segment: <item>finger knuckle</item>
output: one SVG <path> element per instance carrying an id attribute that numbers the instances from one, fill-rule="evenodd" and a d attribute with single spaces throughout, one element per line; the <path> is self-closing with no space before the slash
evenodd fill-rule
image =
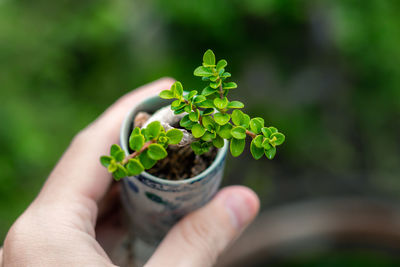
<path id="1" fill-rule="evenodd" d="M 205 260 L 209 260 L 211 263 L 215 262 L 218 252 L 213 249 L 213 245 L 210 238 L 212 235 L 212 229 L 211 225 L 204 221 L 198 220 L 194 220 L 189 217 L 183 220 L 181 226 L 181 234 L 184 241 L 188 246 L 191 250 L 200 251 L 204 257 Z"/>

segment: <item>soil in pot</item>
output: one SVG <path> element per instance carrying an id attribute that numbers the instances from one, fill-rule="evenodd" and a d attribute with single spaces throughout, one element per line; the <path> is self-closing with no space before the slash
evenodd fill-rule
<path id="1" fill-rule="evenodd" d="M 155 166 L 147 171 L 149 173 L 155 176 L 169 180 L 181 180 L 189 178 L 194 177 L 202 172 L 210 166 L 214 160 L 216 156 L 218 150 L 214 147 L 208 152 L 199 156 L 194 154 L 193 150 L 189 146 L 183 147 L 175 147 L 171 146 L 167 148 L 168 156 L 164 159 L 157 162 Z"/>
<path id="2" fill-rule="evenodd" d="M 162 160 L 158 161 L 152 168 L 145 171 L 157 177 L 168 180 L 182 180 L 194 177 L 201 173 L 209 167 L 215 159 L 218 151 L 218 149 L 214 147 L 211 148 L 210 151 L 201 155 L 195 155 L 195 154 L 189 145 L 184 147 L 180 147 L 171 145 L 167 147 L 168 156 Z M 141 125 L 147 120 L 149 116 L 144 115 L 142 111 L 134 120 L 136 125 Z M 182 128 L 178 125 L 172 125 L 177 128 Z M 143 118 L 137 118 L 141 116 Z"/>

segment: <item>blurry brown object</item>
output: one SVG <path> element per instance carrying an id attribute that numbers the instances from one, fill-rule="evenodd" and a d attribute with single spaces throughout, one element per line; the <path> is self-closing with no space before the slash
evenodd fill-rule
<path id="1" fill-rule="evenodd" d="M 347 199 L 336 199 L 301 203 L 285 206 L 272 210 L 264 211 L 257 219 L 219 260 L 216 267 L 263 266 L 277 260 L 289 257 L 295 251 L 301 251 L 308 252 L 314 249 L 312 242 L 316 241 L 319 250 L 324 249 L 329 250 L 333 244 L 340 244 L 346 246 L 358 246 L 379 248 L 385 251 L 390 251 L 396 255 L 400 254 L 400 210 L 392 203 L 369 199 L 351 198 Z"/>

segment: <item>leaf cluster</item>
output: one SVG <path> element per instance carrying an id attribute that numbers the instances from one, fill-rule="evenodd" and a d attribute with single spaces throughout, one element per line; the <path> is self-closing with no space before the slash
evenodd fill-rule
<path id="1" fill-rule="evenodd" d="M 160 97 L 166 99 L 174 99 L 170 107 L 176 115 L 184 112 L 188 113 L 180 120 L 180 126 L 191 131 L 193 136 L 199 140 L 190 144 L 196 154 L 202 154 L 208 151 L 213 146 L 220 148 L 224 145 L 224 139 L 229 140 L 231 154 L 236 157 L 242 153 L 245 147 L 245 140 L 248 135 L 252 138 L 250 149 L 251 153 L 255 159 L 259 159 L 264 155 L 270 159 L 274 158 L 276 151 L 276 147 L 282 144 L 286 137 L 274 127 L 265 127 L 263 119 L 259 117 L 253 118 L 243 112 L 244 104 L 239 101 L 232 101 L 228 100 L 228 95 L 231 90 L 237 87 L 236 82 L 228 82 L 227 79 L 231 77 L 231 73 L 224 71 L 227 65 L 227 61 L 222 59 L 217 62 L 214 54 L 211 50 L 207 50 L 203 57 L 203 64 L 194 70 L 194 75 L 201 77 L 203 81 L 207 82 L 207 86 L 200 92 L 193 90 L 184 95 L 183 85 L 179 82 L 175 82 L 172 86 L 170 90 L 165 90 L 160 93 Z"/>
<path id="2" fill-rule="evenodd" d="M 228 101 L 229 92 L 238 87 L 235 82 L 227 81 L 232 75 L 224 70 L 228 64 L 224 59 L 216 61 L 214 53 L 208 49 L 203 56 L 203 64 L 194 70 L 194 75 L 199 77 L 208 84 L 201 91 L 193 90 L 185 92 L 182 84 L 178 81 L 173 84 L 169 90 L 164 90 L 159 94 L 160 98 L 173 100 L 170 107 L 176 115 L 185 113 L 180 122 L 180 126 L 190 131 L 197 140 L 191 143 L 191 147 L 196 154 L 200 155 L 209 151 L 211 147 L 223 148 L 225 139 L 230 141 L 230 152 L 235 157 L 239 156 L 244 150 L 247 136 L 251 138 L 250 151 L 254 159 L 259 159 L 264 155 L 269 159 L 273 159 L 276 154 L 276 147 L 284 142 L 285 136 L 272 126 L 266 126 L 263 118 L 258 117 L 252 118 L 243 112 L 244 104 L 239 101 Z M 181 141 L 183 134 L 179 129 L 173 129 L 166 132 L 159 122 L 155 121 L 149 124 L 145 129 L 135 128 L 130 136 L 129 145 L 134 152 L 127 157 L 118 145 L 111 146 L 110 156 L 101 156 L 101 162 L 116 179 L 139 174 L 146 169 L 150 169 L 159 160 L 167 156 L 166 146 L 177 144 Z"/>
<path id="3" fill-rule="evenodd" d="M 111 146 L 110 152 L 110 156 L 102 156 L 100 159 L 101 164 L 107 168 L 109 172 L 113 174 L 114 178 L 118 180 L 126 176 L 133 176 L 139 174 L 145 170 L 153 167 L 157 161 L 166 157 L 167 153 L 166 149 L 168 145 L 175 145 L 179 143 L 183 136 L 182 131 L 175 129 L 165 130 L 157 120 L 149 124 L 146 128 L 142 128 L 137 127 L 133 129 L 129 139 L 129 147 L 134 152 L 126 157 L 121 147 L 115 144 Z"/>

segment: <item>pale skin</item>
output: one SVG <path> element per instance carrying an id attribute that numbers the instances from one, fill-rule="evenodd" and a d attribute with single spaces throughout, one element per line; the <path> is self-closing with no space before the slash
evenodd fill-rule
<path id="1" fill-rule="evenodd" d="M 125 115 L 134 104 L 149 96 L 158 94 L 162 90 L 169 89 L 174 81 L 169 78 L 163 78 L 125 95 L 109 108 L 94 122 L 77 134 L 48 178 L 39 194 L 26 210 L 11 227 L 4 242 L 4 246 L 0 251 L 0 266 L 115 266 L 105 252 L 112 244 L 112 236 L 118 233 L 119 229 L 111 229 L 104 216 L 110 209 L 110 199 L 118 195 L 115 185 L 110 189 L 112 179 L 109 173 L 99 164 L 99 156 L 107 154 L 111 144 L 118 143 L 119 129 Z M 212 266 L 218 257 L 231 242 L 235 240 L 256 215 L 259 209 L 259 201 L 254 192 L 244 186 L 232 186 L 223 189 L 205 206 L 185 217 L 173 227 L 146 265 L 147 266 Z"/>

